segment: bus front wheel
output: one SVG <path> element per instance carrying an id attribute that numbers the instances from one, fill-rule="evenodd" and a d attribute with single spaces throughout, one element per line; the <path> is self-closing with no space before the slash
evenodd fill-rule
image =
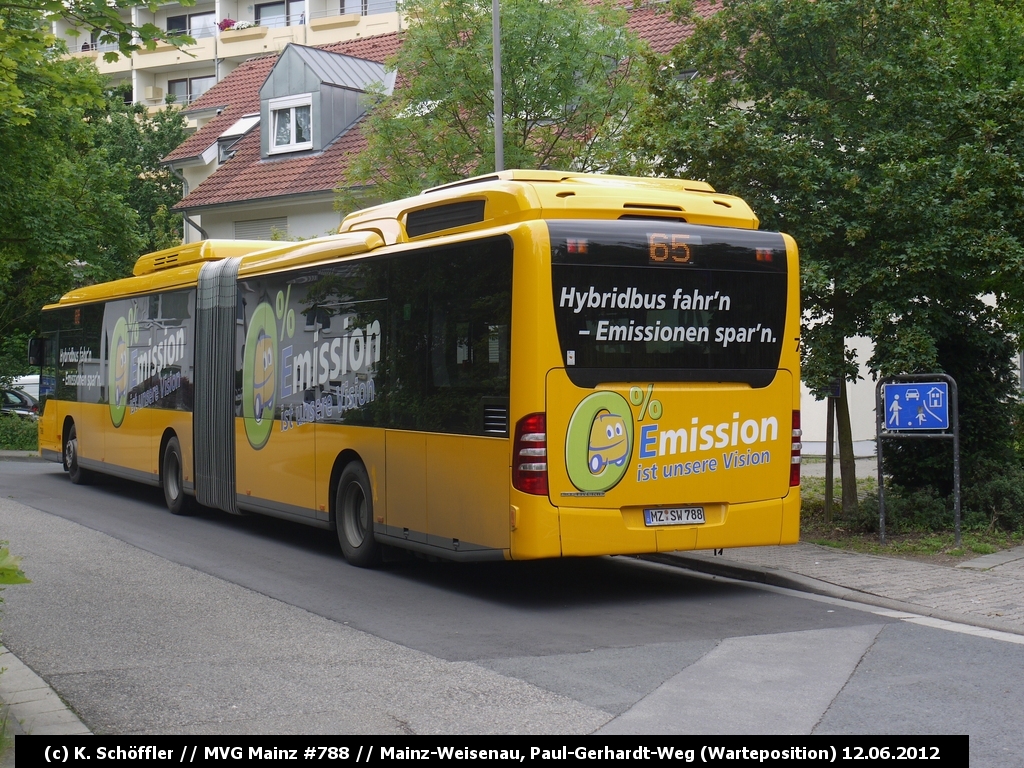
<path id="1" fill-rule="evenodd" d="M 351 564 L 360 567 L 369 567 L 377 564 L 380 560 L 380 546 L 374 538 L 372 491 L 365 467 L 358 461 L 354 461 L 345 466 L 339 480 L 336 499 L 336 525 L 339 542 L 345 558 Z"/>
<path id="2" fill-rule="evenodd" d="M 191 514 L 193 508 L 191 500 L 184 491 L 183 474 L 183 462 L 179 440 L 175 437 L 171 437 L 165 447 L 162 464 L 162 482 L 166 505 L 171 513 L 177 515 Z"/>
<path id="3" fill-rule="evenodd" d="M 77 433 L 76 427 L 72 422 L 64 447 L 64 467 L 67 472 L 72 483 L 78 485 L 88 484 L 92 479 L 92 473 L 80 466 Z"/>

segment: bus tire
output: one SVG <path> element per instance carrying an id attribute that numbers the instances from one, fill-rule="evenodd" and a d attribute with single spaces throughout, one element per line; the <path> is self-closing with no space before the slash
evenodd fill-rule
<path id="1" fill-rule="evenodd" d="M 171 437 L 165 447 L 161 464 L 162 470 L 161 477 L 165 500 L 168 509 L 172 514 L 179 515 L 191 514 L 194 508 L 191 497 L 187 495 L 184 489 L 182 452 L 177 437 Z"/>
<path id="2" fill-rule="evenodd" d="M 79 453 L 76 426 L 72 422 L 64 447 L 63 463 L 66 470 L 72 483 L 76 485 L 85 485 L 91 483 L 93 476 L 91 472 L 81 467 L 79 463 Z"/>
<path id="3" fill-rule="evenodd" d="M 370 567 L 380 563 L 381 549 L 374 537 L 372 491 L 366 469 L 360 461 L 353 461 L 346 465 L 342 472 L 338 483 L 335 510 L 337 535 L 344 557 L 349 563 L 358 567 Z"/>

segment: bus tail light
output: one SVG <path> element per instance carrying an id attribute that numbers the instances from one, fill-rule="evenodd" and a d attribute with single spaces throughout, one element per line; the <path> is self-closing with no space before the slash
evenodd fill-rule
<path id="1" fill-rule="evenodd" d="M 792 432 L 790 486 L 800 486 L 801 454 L 802 445 L 801 440 L 802 435 L 800 413 L 799 409 L 792 412 Z"/>
<path id="2" fill-rule="evenodd" d="M 532 413 L 517 421 L 514 438 L 513 449 L 512 482 L 516 489 L 529 494 L 547 496 L 548 490 L 546 436 L 546 413 Z"/>

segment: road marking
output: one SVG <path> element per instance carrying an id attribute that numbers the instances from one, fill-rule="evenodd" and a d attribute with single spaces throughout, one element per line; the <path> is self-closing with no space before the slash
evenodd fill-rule
<path id="1" fill-rule="evenodd" d="M 599 730 L 598 734 L 809 734 L 847 682 L 886 624 L 870 624 L 847 627 L 727 638 L 705 656 L 677 674 Z"/>
<path id="2" fill-rule="evenodd" d="M 1006 642 L 1020 645 L 1024 645 L 1024 636 L 944 620 L 930 617 L 916 616 L 912 618 L 904 618 L 907 622 L 944 630 Z"/>
<path id="3" fill-rule="evenodd" d="M 910 612 L 888 609 L 857 601 L 821 595 L 783 587 L 701 573 L 697 571 L 688 571 L 688 575 L 696 578 L 740 584 L 767 591 L 794 596 L 813 601 L 871 613 L 883 617 L 984 638 L 1015 644 L 1024 645 L 1024 635 L 979 627 L 964 623 L 944 620 Z M 662 566 L 670 569 L 676 566 L 664 565 Z M 652 566 L 662 564 L 650 562 Z"/>

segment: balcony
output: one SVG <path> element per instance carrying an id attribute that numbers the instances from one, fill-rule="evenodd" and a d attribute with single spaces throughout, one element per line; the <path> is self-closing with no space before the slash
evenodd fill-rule
<path id="1" fill-rule="evenodd" d="M 131 57 L 119 56 L 112 62 L 104 61 L 104 53 L 119 51 L 116 44 L 87 40 L 83 42 L 67 34 L 66 27 L 55 27 L 55 31 L 65 37 L 70 55 L 79 58 L 92 59 L 101 73 L 121 78 L 135 69 L 153 72 L 192 69 L 199 62 L 208 62 L 220 57 L 238 63 L 250 57 L 280 51 L 290 42 L 313 46 L 398 31 L 400 23 L 397 0 L 289 0 L 260 3 L 261 8 L 249 7 L 249 15 L 262 18 L 238 19 L 254 25 L 243 29 L 219 30 L 212 7 L 200 0 L 205 11 L 171 17 L 153 14 L 152 22 L 178 34 L 188 34 L 196 43 L 180 50 L 165 42 L 159 42 L 154 49 L 142 48 Z"/>
<path id="2" fill-rule="evenodd" d="M 215 24 L 204 24 L 198 26 L 187 28 L 189 29 L 169 29 L 168 33 L 186 35 L 190 36 L 196 40 L 215 36 L 218 30 Z"/>
<path id="3" fill-rule="evenodd" d="M 305 24 L 306 20 L 306 13 L 295 13 L 297 14 L 285 15 L 265 16 L 260 19 L 259 26 L 273 29 L 289 26 L 301 26 Z"/>
<path id="4" fill-rule="evenodd" d="M 114 43 L 103 43 L 86 41 L 76 45 L 69 43 L 69 50 L 75 54 L 82 53 L 96 55 L 107 52 L 114 52 L 118 51 L 118 46 Z"/>
<path id="5" fill-rule="evenodd" d="M 397 9 L 396 0 L 343 0 L 335 8 L 309 11 L 308 15 L 306 45 L 323 45 L 343 39 L 369 36 L 399 31 L 400 18 Z"/>
<path id="6" fill-rule="evenodd" d="M 149 70 L 174 69 L 184 64 L 194 64 L 198 62 L 213 61 L 216 57 L 216 27 L 196 29 L 191 36 L 196 39 L 195 44 L 184 46 L 180 49 L 166 42 L 161 41 L 152 49 L 142 48 L 136 54 L 136 61 L 135 66 Z M 195 34 L 200 32 L 204 34 Z"/>

